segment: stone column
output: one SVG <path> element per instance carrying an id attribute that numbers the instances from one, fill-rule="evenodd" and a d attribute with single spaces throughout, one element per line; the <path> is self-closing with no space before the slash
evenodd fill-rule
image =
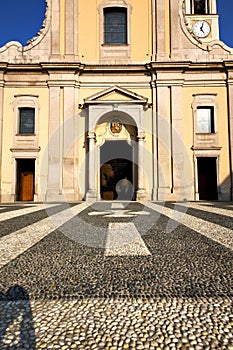
<path id="1" fill-rule="evenodd" d="M 96 163 L 95 144 L 96 140 L 95 133 L 89 131 L 87 137 L 89 141 L 88 166 L 89 164 L 88 175 L 88 191 L 86 197 L 87 200 L 90 201 L 96 201 L 97 199 L 96 180 Z"/>
<path id="2" fill-rule="evenodd" d="M 146 199 L 146 195 L 144 179 L 145 174 L 144 173 L 144 144 L 145 136 L 144 132 L 140 132 L 137 137 L 138 141 L 138 185 L 137 196 L 137 200 L 144 200 Z"/>

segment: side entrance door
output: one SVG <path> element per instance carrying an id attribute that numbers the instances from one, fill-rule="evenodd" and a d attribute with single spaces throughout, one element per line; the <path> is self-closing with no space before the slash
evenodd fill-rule
<path id="1" fill-rule="evenodd" d="M 34 193 L 35 171 L 35 159 L 18 159 L 17 162 L 17 200 L 22 201 L 33 201 L 34 199 Z"/>
<path id="2" fill-rule="evenodd" d="M 217 173 L 216 162 L 217 158 L 215 157 L 199 157 L 197 158 L 198 164 L 198 183 L 199 199 L 202 200 L 217 200 L 218 198 L 217 187 Z"/>
<path id="3" fill-rule="evenodd" d="M 19 196 L 19 200 L 22 201 L 33 201 L 34 193 L 33 189 L 34 185 L 34 177 L 32 172 L 22 172 L 20 173 Z"/>

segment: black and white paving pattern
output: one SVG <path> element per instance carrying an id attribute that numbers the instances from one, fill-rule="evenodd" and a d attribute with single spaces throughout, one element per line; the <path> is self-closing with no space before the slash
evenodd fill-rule
<path id="1" fill-rule="evenodd" d="M 205 202 L 189 202 L 170 203 L 150 202 L 146 203 L 126 202 L 99 202 L 91 204 L 83 203 L 65 203 L 0 205 L 0 349 L 164 349 L 233 349 L 233 268 L 232 264 L 233 252 L 233 203 Z"/>

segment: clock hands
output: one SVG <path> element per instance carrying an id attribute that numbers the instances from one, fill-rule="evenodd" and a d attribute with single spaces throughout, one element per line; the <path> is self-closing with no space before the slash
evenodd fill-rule
<path id="1" fill-rule="evenodd" d="M 204 23 L 203 22 L 200 28 L 200 30 L 204 33 L 203 27 Z"/>

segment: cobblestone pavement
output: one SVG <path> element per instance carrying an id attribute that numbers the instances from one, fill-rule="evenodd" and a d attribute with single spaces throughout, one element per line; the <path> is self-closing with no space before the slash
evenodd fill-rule
<path id="1" fill-rule="evenodd" d="M 26 204 L 0 205 L 0 349 L 31 349 L 158 349 L 233 349 L 233 269 L 232 265 L 233 251 L 233 203 L 208 202 L 152 203 L 101 202 L 91 205 L 84 203 L 61 204 L 57 203 L 46 205 L 30 203 Z"/>

